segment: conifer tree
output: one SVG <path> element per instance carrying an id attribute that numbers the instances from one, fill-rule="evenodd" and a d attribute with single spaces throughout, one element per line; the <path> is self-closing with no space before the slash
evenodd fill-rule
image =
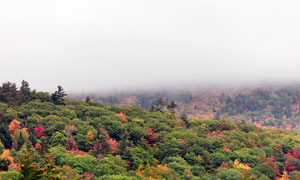
<path id="1" fill-rule="evenodd" d="M 30 152 L 26 150 L 22 156 L 19 162 L 20 168 L 20 175 L 18 179 L 19 180 L 38 180 L 42 179 L 42 172 L 40 169 L 38 164 L 34 162 L 34 158 L 35 158 Z"/>
<path id="2" fill-rule="evenodd" d="M 5 84 L 4 82 L 0 88 L 0 101 L 3 102 L 7 103 L 10 106 L 15 106 L 17 103 L 19 98 L 17 88 L 15 83 L 7 82 Z"/>
<path id="3" fill-rule="evenodd" d="M 89 104 L 91 101 L 91 100 L 90 96 L 87 96 L 85 100 L 85 103 Z"/>
<path id="4" fill-rule="evenodd" d="M 65 105 L 64 99 L 62 98 L 68 94 L 65 94 L 65 92 L 61 86 L 59 84 L 58 89 L 58 90 L 53 93 L 51 97 L 52 102 L 57 105 Z"/>
<path id="5" fill-rule="evenodd" d="M 19 93 L 20 98 L 19 102 L 19 106 L 20 105 L 24 103 L 30 102 L 32 98 L 31 95 L 31 91 L 29 85 L 30 84 L 26 81 L 24 79 L 21 83 L 21 85 Z"/>
<path id="6" fill-rule="evenodd" d="M 168 109 L 173 113 L 175 113 L 175 109 L 177 106 L 175 102 L 173 101 L 171 101 L 169 105 L 168 103 L 167 109 Z"/>

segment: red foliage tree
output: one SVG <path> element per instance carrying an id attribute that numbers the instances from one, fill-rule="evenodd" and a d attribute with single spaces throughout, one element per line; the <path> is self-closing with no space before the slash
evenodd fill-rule
<path id="1" fill-rule="evenodd" d="M 227 145 L 224 145 L 222 149 L 229 152 L 233 152 L 232 151 Z"/>
<path id="2" fill-rule="evenodd" d="M 90 173 L 86 172 L 84 172 L 84 174 L 88 180 L 90 180 L 92 176 Z"/>
<path id="3" fill-rule="evenodd" d="M 68 140 L 67 138 L 67 150 L 70 151 L 74 151 L 72 152 L 77 151 L 78 151 L 78 150 L 75 140 L 73 138 L 69 138 Z"/>
<path id="4" fill-rule="evenodd" d="M 152 144 L 158 140 L 158 138 L 157 134 L 153 132 L 154 131 L 150 128 L 148 128 L 146 129 L 147 137 L 146 135 L 148 143 L 151 144 Z"/>
<path id="5" fill-rule="evenodd" d="M 45 133 L 41 132 L 43 129 L 46 129 L 42 126 L 38 126 L 36 127 L 35 128 L 35 132 L 36 132 L 38 136 L 42 137 L 43 136 L 47 136 Z"/>
<path id="6" fill-rule="evenodd" d="M 293 159 L 297 159 L 300 160 L 300 150 L 298 149 L 294 149 L 292 153 L 292 155 L 289 151 L 287 154 L 284 155 L 288 158 L 287 159 L 285 162 L 285 166 L 287 170 L 287 171 L 291 172 L 292 171 L 297 171 L 297 169 L 293 164 Z"/>
<path id="7" fill-rule="evenodd" d="M 263 156 L 259 155 L 259 157 L 261 161 L 262 164 L 265 163 L 269 165 L 271 167 L 272 167 L 273 174 L 274 178 L 280 176 L 280 171 L 278 166 L 275 161 L 274 157 L 267 158 Z"/>
<path id="8" fill-rule="evenodd" d="M 114 153 L 115 153 L 120 150 L 117 148 L 118 142 L 117 141 L 110 138 L 108 141 L 108 143 L 110 146 L 110 151 Z"/>
<path id="9" fill-rule="evenodd" d="M 296 167 L 292 165 L 287 161 L 285 161 L 285 165 L 286 169 L 290 172 L 293 171 L 297 171 Z"/>

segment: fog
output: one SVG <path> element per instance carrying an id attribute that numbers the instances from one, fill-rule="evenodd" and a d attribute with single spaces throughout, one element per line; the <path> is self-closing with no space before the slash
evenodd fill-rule
<path id="1" fill-rule="evenodd" d="M 80 91 L 113 90 L 143 88 L 178 87 L 182 88 L 206 85 L 235 85 L 259 83 L 275 83 L 298 82 L 300 75 L 300 0 L 180 0 L 53 0 L 49 1 L 35 0 L 10 0 L 0 2 L 0 82 L 11 81 L 19 84 L 23 78 L 30 83 L 31 87 L 39 90 L 52 91 L 60 84 L 67 91 Z"/>

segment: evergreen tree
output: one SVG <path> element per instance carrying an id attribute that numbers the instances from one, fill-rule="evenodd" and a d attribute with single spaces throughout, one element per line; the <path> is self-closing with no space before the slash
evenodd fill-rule
<path id="1" fill-rule="evenodd" d="M 10 161 L 6 159 L 0 158 L 0 171 L 7 171 L 8 169 L 9 164 L 10 166 Z"/>
<path id="2" fill-rule="evenodd" d="M 22 146 L 25 142 L 26 141 L 24 137 L 23 136 L 22 132 L 20 130 L 19 135 L 19 137 L 17 139 L 16 146 L 16 150 L 20 151 L 19 150 L 23 147 Z"/>
<path id="3" fill-rule="evenodd" d="M 151 112 L 155 111 L 159 111 L 162 112 L 162 107 L 164 103 L 164 102 L 163 98 L 159 97 L 159 98 L 155 104 L 151 106 L 150 110 Z"/>
<path id="4" fill-rule="evenodd" d="M 31 156 L 33 155 L 28 151 L 26 149 L 26 151 L 22 156 L 19 162 L 20 168 L 20 175 L 18 179 L 19 180 L 38 180 L 42 179 L 42 172 L 39 167 L 39 164 L 38 164 L 34 162 L 35 156 Z"/>
<path id="5" fill-rule="evenodd" d="M 65 92 L 61 86 L 59 84 L 58 89 L 58 90 L 53 93 L 51 97 L 52 102 L 57 105 L 65 105 L 64 99 L 62 98 L 68 94 L 65 94 Z"/>
<path id="6" fill-rule="evenodd" d="M 183 113 L 180 117 L 181 120 L 185 123 L 186 127 L 190 128 L 188 127 L 190 127 L 190 123 L 189 123 L 187 114 Z"/>
<path id="7" fill-rule="evenodd" d="M 21 85 L 19 93 L 20 98 L 19 102 L 19 106 L 20 105 L 24 103 L 30 102 L 32 98 L 31 95 L 31 91 L 29 85 L 30 84 L 26 81 L 24 79 L 21 83 Z"/>
<path id="8" fill-rule="evenodd" d="M 175 109 L 177 106 L 175 102 L 173 101 L 171 101 L 169 105 L 168 103 L 167 109 L 168 109 L 173 113 L 175 113 Z"/>
<path id="9" fill-rule="evenodd" d="M 152 112 L 154 112 L 156 108 L 154 107 L 156 106 L 152 105 L 151 106 L 149 111 Z"/>
<path id="10" fill-rule="evenodd" d="M 55 165 L 55 161 L 52 155 L 45 154 L 47 155 L 37 158 L 39 157 L 33 154 L 35 154 L 30 142 L 26 141 L 25 146 L 26 150 L 25 151 L 22 155 L 19 161 L 20 169 L 20 174 L 18 178 L 18 180 L 59 180 L 63 178 L 60 176 L 61 170 L 62 169 L 56 166 Z M 41 164 L 36 162 L 41 162 Z M 43 159 L 38 159 L 41 158 Z M 40 165 L 43 164 L 45 165 Z"/>
<path id="11" fill-rule="evenodd" d="M 7 82 L 2 84 L 2 87 L 0 87 L 0 101 L 3 102 L 7 103 L 10 106 L 15 106 L 17 103 L 19 98 L 17 88 L 15 83 Z"/>
<path id="12" fill-rule="evenodd" d="M 85 100 L 85 103 L 89 104 L 91 101 L 91 100 L 90 96 L 87 96 Z"/>

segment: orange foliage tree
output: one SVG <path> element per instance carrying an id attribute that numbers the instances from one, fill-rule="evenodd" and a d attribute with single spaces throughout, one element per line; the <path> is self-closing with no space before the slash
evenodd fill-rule
<path id="1" fill-rule="evenodd" d="M 127 119 L 127 117 L 124 113 L 120 112 L 121 113 L 117 113 L 117 116 L 121 118 L 122 119 L 122 123 L 125 124 L 128 122 Z"/>
<path id="2" fill-rule="evenodd" d="M 21 123 L 15 119 L 11 121 L 8 127 L 9 127 L 9 130 L 11 134 L 15 134 L 14 133 L 16 129 L 21 129 L 21 125 L 20 127 Z"/>

